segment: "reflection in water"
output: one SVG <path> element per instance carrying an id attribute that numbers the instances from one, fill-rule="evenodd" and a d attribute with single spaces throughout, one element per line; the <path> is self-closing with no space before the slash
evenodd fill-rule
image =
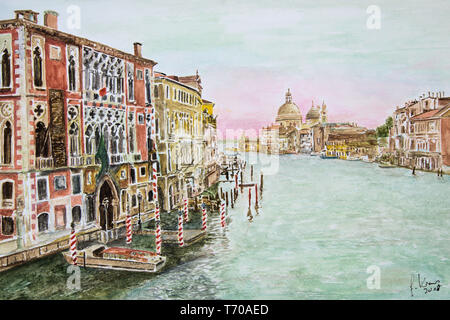
<path id="1" fill-rule="evenodd" d="M 272 174 L 264 172 L 264 192 L 259 197 L 259 210 L 257 216 L 254 207 L 254 194 L 252 190 L 252 224 L 248 220 L 248 190 L 240 191 L 234 209 L 228 208 L 229 219 L 225 229 L 221 228 L 218 213 L 208 215 L 208 239 L 189 248 L 163 247 L 163 254 L 168 255 L 168 265 L 164 272 L 158 275 L 87 269 L 81 269 L 81 292 L 69 293 L 66 288 L 66 266 L 60 254 L 3 273 L 0 277 L 0 298 L 89 299 L 373 299 L 386 298 L 410 299 L 410 275 L 419 273 L 428 279 L 439 279 L 444 285 L 450 280 L 448 271 L 450 248 L 448 240 L 450 200 L 447 193 L 450 177 L 437 178 L 435 174 L 419 172 L 412 176 L 411 171 L 399 168 L 383 169 L 376 165 L 356 161 L 326 160 L 311 156 L 288 155 L 279 158 L 278 169 Z M 374 265 L 380 268 L 380 289 L 367 289 L 367 268 Z M 441 290 L 425 295 L 418 291 L 414 297 L 436 299 L 450 298 L 448 288 L 443 285 Z M 154 238 L 133 236 L 133 248 L 153 248 Z M 260 168 L 254 165 L 254 176 L 259 178 Z M 235 184 L 222 185 L 224 192 Z M 247 165 L 246 182 L 251 174 Z"/>

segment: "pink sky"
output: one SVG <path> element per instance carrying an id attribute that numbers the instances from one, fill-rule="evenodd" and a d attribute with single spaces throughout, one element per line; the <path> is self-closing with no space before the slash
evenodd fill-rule
<path id="1" fill-rule="evenodd" d="M 331 76 L 325 79 L 304 79 L 300 76 L 283 75 L 268 71 L 243 68 L 238 70 L 230 70 L 226 73 L 213 73 L 206 75 L 208 82 L 213 81 L 215 85 L 214 88 L 205 87 L 204 96 L 208 99 L 211 95 L 216 104 L 216 112 L 218 116 L 218 128 L 224 132 L 227 129 L 241 130 L 251 129 L 258 130 L 262 127 L 274 122 L 278 109 L 284 102 L 287 88 L 291 89 L 293 100 L 300 108 L 304 122 L 306 114 L 310 108 L 313 100 L 315 104 L 321 104 L 323 99 L 327 105 L 329 122 L 355 122 L 359 125 L 374 128 L 383 123 L 387 117 L 391 115 L 396 105 L 402 104 L 406 99 L 415 98 L 402 95 L 399 91 L 391 91 L 388 83 L 380 83 L 366 79 L 366 90 L 361 90 L 360 83 L 342 80 Z M 405 92 L 409 92 L 405 85 Z"/>

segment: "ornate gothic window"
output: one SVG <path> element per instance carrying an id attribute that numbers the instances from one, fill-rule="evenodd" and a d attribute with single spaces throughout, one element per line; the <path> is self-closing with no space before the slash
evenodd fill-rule
<path id="1" fill-rule="evenodd" d="M 70 144 L 70 155 L 73 156 L 78 156 L 80 155 L 79 150 L 79 130 L 78 126 L 74 121 L 70 126 L 69 130 Z"/>
<path id="2" fill-rule="evenodd" d="M 36 157 L 48 158 L 50 154 L 50 136 L 48 128 L 45 126 L 43 122 L 38 122 L 36 125 L 36 131 L 35 129 L 36 137 Z"/>
<path id="3" fill-rule="evenodd" d="M 75 59 L 73 55 L 71 55 L 69 59 L 68 68 L 69 89 L 71 91 L 75 91 L 76 89 L 76 64 Z"/>
<path id="4" fill-rule="evenodd" d="M 134 100 L 134 68 L 133 64 L 129 63 L 128 64 L 128 72 L 127 76 L 128 88 L 128 99 L 132 101 Z"/>

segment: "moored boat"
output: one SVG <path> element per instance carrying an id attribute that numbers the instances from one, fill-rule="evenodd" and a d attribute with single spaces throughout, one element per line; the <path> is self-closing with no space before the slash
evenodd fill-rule
<path id="1" fill-rule="evenodd" d="M 94 245 L 82 250 L 78 251 L 77 258 L 77 265 L 86 267 L 95 268 L 141 272 L 157 272 L 162 269 L 166 262 L 166 257 L 157 255 L 155 252 L 119 247 L 106 247 L 102 245 Z M 68 264 L 73 264 L 72 257 L 70 251 L 67 251 L 62 253 Z"/>
<path id="2" fill-rule="evenodd" d="M 381 168 L 394 168 L 397 166 L 389 163 L 380 163 L 377 165 Z"/>

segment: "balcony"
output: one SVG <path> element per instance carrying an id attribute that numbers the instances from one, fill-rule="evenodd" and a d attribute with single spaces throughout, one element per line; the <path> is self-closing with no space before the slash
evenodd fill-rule
<path id="1" fill-rule="evenodd" d="M 79 167 L 84 165 L 84 158 L 81 156 L 70 156 L 69 159 L 69 163 L 70 167 Z"/>
<path id="2" fill-rule="evenodd" d="M 85 158 L 85 164 L 88 165 L 94 165 L 96 164 L 95 155 L 86 155 Z"/>
<path id="3" fill-rule="evenodd" d="M 118 155 L 110 155 L 110 164 L 114 165 L 115 164 L 119 164 L 124 162 L 124 158 L 122 154 L 121 156 L 120 154 Z"/>
<path id="4" fill-rule="evenodd" d="M 37 157 L 36 160 L 36 168 L 39 170 L 53 169 L 54 165 L 54 163 L 53 158 L 47 158 Z"/>

